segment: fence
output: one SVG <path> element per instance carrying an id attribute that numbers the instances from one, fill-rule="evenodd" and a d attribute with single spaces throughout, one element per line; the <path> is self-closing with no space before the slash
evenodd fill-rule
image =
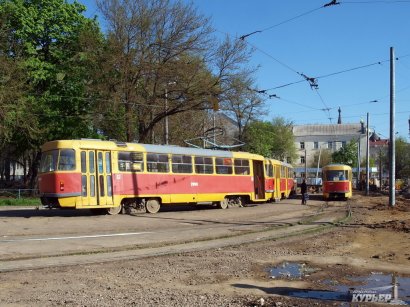
<path id="1" fill-rule="evenodd" d="M 0 189 L 0 197 L 11 197 L 19 199 L 25 197 L 37 197 L 39 196 L 39 192 L 38 189 Z"/>

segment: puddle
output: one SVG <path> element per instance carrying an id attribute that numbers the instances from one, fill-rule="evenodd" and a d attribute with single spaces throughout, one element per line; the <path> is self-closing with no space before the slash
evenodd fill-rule
<path id="1" fill-rule="evenodd" d="M 326 280 L 322 282 L 330 288 L 330 290 L 308 289 L 282 288 L 278 294 L 293 297 L 335 301 L 339 301 L 342 306 L 349 306 L 348 302 L 370 302 L 389 303 L 389 305 L 410 305 L 410 277 L 395 276 L 392 274 L 374 272 L 366 276 L 354 277 L 348 277 L 349 282 L 342 284 L 334 280 Z M 311 267 L 304 263 L 291 263 L 285 262 L 276 267 L 268 269 L 271 279 L 301 279 L 319 270 Z"/>
<path id="2" fill-rule="evenodd" d="M 309 276 L 312 273 L 318 271 L 318 269 L 313 268 L 309 267 L 304 263 L 285 262 L 280 265 L 276 267 L 268 269 L 269 274 L 270 274 L 269 278 L 294 279 L 299 279 L 305 276 Z"/>

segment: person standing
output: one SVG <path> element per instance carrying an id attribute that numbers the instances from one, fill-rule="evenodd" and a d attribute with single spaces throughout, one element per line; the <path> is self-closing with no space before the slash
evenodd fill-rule
<path id="1" fill-rule="evenodd" d="M 302 202 L 301 204 L 303 205 L 307 205 L 307 185 L 305 179 L 303 179 L 303 181 L 301 185 Z"/>

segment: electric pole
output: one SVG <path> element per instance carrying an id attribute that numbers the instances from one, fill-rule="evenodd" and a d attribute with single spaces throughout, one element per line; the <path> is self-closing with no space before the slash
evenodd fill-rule
<path id="1" fill-rule="evenodd" d="M 389 169 L 389 205 L 394 208 L 395 204 L 395 62 L 394 49 L 392 46 L 390 49 L 390 131 L 389 154 L 390 165 Z"/>

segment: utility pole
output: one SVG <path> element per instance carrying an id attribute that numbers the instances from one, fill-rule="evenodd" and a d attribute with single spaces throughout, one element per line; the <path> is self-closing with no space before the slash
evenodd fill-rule
<path id="1" fill-rule="evenodd" d="M 361 158 L 361 136 L 359 136 L 358 143 L 358 155 L 357 157 L 358 161 L 357 176 L 357 187 L 358 191 L 359 189 L 361 190 L 364 188 L 362 187 L 361 186 L 360 174 Z"/>
<path id="2" fill-rule="evenodd" d="M 369 113 L 367 113 L 367 118 L 366 137 L 366 196 L 370 195 L 369 194 L 369 156 Z"/>
<path id="3" fill-rule="evenodd" d="M 168 92 L 166 87 L 165 90 L 165 116 L 164 133 L 164 141 L 165 145 L 168 145 L 169 143 L 169 128 L 168 111 Z"/>
<path id="4" fill-rule="evenodd" d="M 395 62 L 394 49 L 392 46 L 390 49 L 390 131 L 389 154 L 390 165 L 389 169 L 389 205 L 394 208 L 395 204 Z"/>

